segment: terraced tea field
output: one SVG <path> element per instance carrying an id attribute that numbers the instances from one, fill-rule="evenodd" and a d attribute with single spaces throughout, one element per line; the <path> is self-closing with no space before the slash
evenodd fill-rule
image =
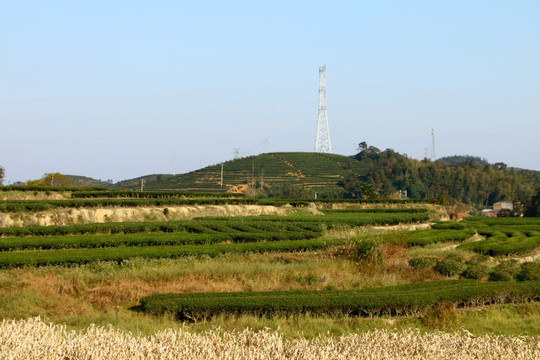
<path id="1" fill-rule="evenodd" d="M 394 337 L 413 336 L 410 329 L 456 331 L 462 327 L 470 332 L 471 350 L 477 335 L 495 334 L 505 335 L 504 341 L 517 342 L 517 335 L 531 336 L 515 347 L 524 354 L 536 354 L 540 330 L 540 264 L 535 257 L 540 247 L 536 241 L 539 219 L 469 219 L 459 222 L 439 222 L 433 206 L 402 202 L 379 204 L 358 201 L 341 203 L 322 201 L 311 205 L 303 201 L 281 200 L 270 204 L 289 208 L 288 215 L 200 217 L 186 220 L 86 223 L 68 225 L 7 227 L 0 229 L 0 317 L 22 320 L 1 325 L 16 329 L 32 326 L 44 332 L 42 320 L 23 320 L 37 316 L 72 329 L 91 331 L 90 324 L 109 325 L 141 336 L 166 331 L 181 331 L 183 338 L 200 336 L 201 341 L 219 326 L 220 336 L 241 339 L 240 330 L 251 327 L 250 337 L 264 336 L 291 341 L 310 341 L 324 335 L 323 342 L 338 341 L 338 336 L 387 336 L 385 331 L 398 331 Z M 69 207 L 123 209 L 152 207 L 157 204 L 189 202 L 233 204 L 240 201 L 263 201 L 212 194 L 148 193 L 110 192 L 103 189 L 70 194 L 63 200 L 4 202 L 2 211 L 22 217 Z M 4 337 L 0 342 L 0 349 L 24 349 L 20 343 L 16 346 Z M 73 341 L 85 341 L 84 333 L 69 335 L 61 330 L 58 339 L 68 337 Z M 124 338 L 128 342 L 149 341 L 142 337 Z M 423 230 L 407 231 L 408 227 L 422 225 Z M 384 230 L 389 226 L 399 226 L 397 230 Z M 270 339 L 266 346 L 277 346 Z"/>

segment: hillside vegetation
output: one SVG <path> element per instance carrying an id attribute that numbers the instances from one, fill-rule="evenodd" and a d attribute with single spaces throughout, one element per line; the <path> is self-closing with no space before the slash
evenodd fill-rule
<path id="1" fill-rule="evenodd" d="M 503 200 L 526 199 L 533 195 L 540 182 L 540 172 L 510 168 L 501 162 L 491 165 L 472 157 L 456 156 L 442 159 L 434 162 L 426 159 L 421 161 L 411 159 L 390 149 L 383 151 L 361 142 L 359 153 L 351 157 L 333 154 L 309 153 L 271 153 L 228 161 L 223 164 L 223 186 L 221 186 L 221 164 L 210 166 L 184 175 L 153 175 L 144 177 L 146 190 L 160 190 L 175 189 L 187 191 L 218 191 L 241 192 L 254 197 L 315 198 L 360 198 L 399 197 L 398 192 L 405 193 L 411 199 L 429 199 L 438 198 L 443 201 L 447 199 L 484 206 Z M 115 185 L 124 189 L 138 189 L 141 178 L 121 182 Z"/>

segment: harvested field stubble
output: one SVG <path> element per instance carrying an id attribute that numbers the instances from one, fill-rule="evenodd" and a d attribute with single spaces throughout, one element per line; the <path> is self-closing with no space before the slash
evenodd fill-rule
<path id="1" fill-rule="evenodd" d="M 476 337 L 466 333 L 423 333 L 413 330 L 398 332 L 379 330 L 367 333 L 334 337 L 323 335 L 313 339 L 298 339 L 286 340 L 277 332 L 264 331 L 256 332 L 248 329 L 238 332 L 211 331 L 201 334 L 193 334 L 186 331 L 165 330 L 149 337 L 138 337 L 115 329 L 91 326 L 84 332 L 67 331 L 64 327 L 42 322 L 38 317 L 25 320 L 3 320 L 0 326 L 0 352 L 3 358 L 18 359 L 63 359 L 74 358 L 97 359 L 288 359 L 382 359 L 529 359 L 540 358 L 540 338 L 486 336 Z"/>

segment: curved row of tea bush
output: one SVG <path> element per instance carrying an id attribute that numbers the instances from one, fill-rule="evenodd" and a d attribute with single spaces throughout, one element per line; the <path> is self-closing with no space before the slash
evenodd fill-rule
<path id="1" fill-rule="evenodd" d="M 510 282 L 493 282 L 489 283 L 470 280 L 447 280 L 415 283 L 410 284 L 359 290 L 288 291 L 270 292 L 199 293 L 177 294 L 155 294 L 140 299 L 140 309 L 146 313 L 155 314 L 169 313 L 181 320 L 194 319 L 202 319 L 223 313 L 228 314 L 250 313 L 260 315 L 308 313 L 315 314 L 344 314 L 369 316 L 378 315 L 411 315 L 420 313 L 442 301 L 450 301 L 457 306 L 480 305 L 498 303 L 540 300 L 540 281 L 518 283 Z"/>
<path id="2" fill-rule="evenodd" d="M 501 217 L 497 218 L 481 217 L 470 217 L 462 220 L 463 224 L 470 226 L 472 223 L 472 226 L 484 225 L 491 226 L 498 226 L 502 225 L 506 226 L 513 225 L 521 226 L 528 225 L 540 225 L 540 217 L 506 217 L 508 218 Z"/>
<path id="3" fill-rule="evenodd" d="M 482 234 L 489 236 L 485 239 L 477 242 L 462 244 L 458 247 L 459 249 L 472 250 L 478 253 L 493 256 L 497 256 L 517 254 L 524 254 L 540 246 L 540 232 L 530 232 L 526 234 L 522 232 L 516 232 L 514 231 L 507 233 L 499 231 L 495 231 L 491 232 L 482 232 Z"/>
<path id="4" fill-rule="evenodd" d="M 212 192 L 199 192 L 177 191 L 103 191 L 78 191 L 71 194 L 71 198 L 144 198 L 148 199 L 149 198 L 245 198 L 244 194 L 238 193 Z"/>
<path id="5" fill-rule="evenodd" d="M 407 243 L 412 246 L 423 246 L 436 243 L 443 242 L 461 242 L 469 238 L 475 234 L 475 230 L 440 230 L 429 229 L 425 230 L 418 230 L 411 233 Z"/>
<path id="6" fill-rule="evenodd" d="M 298 240 L 276 241 L 243 243 L 223 244 L 195 245 L 167 246 L 148 246 L 97 248 L 49 250 L 35 250 L 0 252 L 0 268 L 31 266 L 82 264 L 98 261 L 114 261 L 119 262 L 133 258 L 172 258 L 192 256 L 215 256 L 226 253 L 265 252 L 283 252 L 304 251 L 322 249 L 335 245 L 346 243 L 347 239 L 328 240 L 324 239 L 312 239 L 308 240 Z"/>
<path id="7" fill-rule="evenodd" d="M 431 228 L 437 230 L 463 230 L 467 228 L 467 226 L 461 222 L 447 221 L 439 221 L 431 225 Z"/>

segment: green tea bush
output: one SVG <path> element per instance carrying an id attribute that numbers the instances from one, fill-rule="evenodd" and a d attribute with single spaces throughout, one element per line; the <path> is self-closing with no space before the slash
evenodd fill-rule
<path id="1" fill-rule="evenodd" d="M 522 264 L 521 265 L 516 277 L 517 281 L 540 281 L 540 262 L 536 261 L 537 262 L 526 262 Z"/>
<path id="2" fill-rule="evenodd" d="M 417 258 L 413 258 L 408 261 L 408 263 L 411 267 L 416 268 L 429 268 L 433 267 L 437 263 L 438 259 L 434 257 L 419 257 Z"/>
<path id="3" fill-rule="evenodd" d="M 453 321 L 453 306 L 479 306 L 485 304 L 533 301 L 540 299 L 540 281 L 520 282 L 482 282 L 471 280 L 442 280 L 357 290 L 337 290 L 331 289 L 319 291 L 300 290 L 286 291 L 258 292 L 154 294 L 140 299 L 141 304 L 137 309 L 147 313 L 157 315 L 166 313 L 171 314 L 181 320 L 192 320 L 208 318 L 220 314 L 235 314 L 248 313 L 260 316 L 306 313 L 315 314 L 333 314 L 340 313 L 355 316 L 396 315 L 415 315 L 424 313 L 432 308 L 437 308 L 429 316 L 436 325 L 445 319 Z M 429 327 L 430 322 L 426 321 Z"/>
<path id="4" fill-rule="evenodd" d="M 412 246 L 423 246 L 436 243 L 445 242 L 464 241 L 476 233 L 472 230 L 437 230 L 429 229 L 427 230 L 418 230 L 412 233 L 410 237 L 409 244 Z"/>
<path id="5" fill-rule="evenodd" d="M 481 263 L 474 263 L 469 265 L 468 265 L 466 269 L 462 272 L 461 277 L 464 278 L 468 279 L 481 280 L 487 277 L 489 273 L 490 268 L 486 265 Z"/>
<path id="6" fill-rule="evenodd" d="M 489 281 L 509 281 L 514 279 L 519 269 L 519 265 L 516 260 L 512 259 L 512 260 L 503 261 L 498 265 L 494 268 L 492 270 L 489 275 Z"/>
<path id="7" fill-rule="evenodd" d="M 367 264 L 372 265 L 382 265 L 383 261 L 383 257 L 382 248 L 379 242 L 374 239 L 363 239 L 357 243 L 356 248 L 356 255 L 359 260 Z"/>
<path id="8" fill-rule="evenodd" d="M 464 268 L 464 264 L 451 258 L 447 258 L 437 262 L 434 268 L 438 272 L 443 275 L 449 277 L 457 275 L 463 272 Z"/>
<path id="9" fill-rule="evenodd" d="M 78 265 L 98 261 L 115 261 L 120 263 L 124 260 L 135 258 L 174 258 L 192 256 L 215 256 L 227 253 L 240 253 L 253 252 L 257 253 L 272 252 L 312 251 L 346 243 L 347 239 L 326 240 L 322 239 L 312 239 L 308 240 L 298 240 L 251 242 L 227 244 L 213 244 L 166 246 L 124 246 L 97 248 L 74 248 L 43 251 L 39 250 L 11 251 L 0 252 L 0 268 L 31 266 L 64 265 L 74 264 Z"/>
<path id="10" fill-rule="evenodd" d="M 437 222 L 431 226 L 432 229 L 441 230 L 462 230 L 466 229 L 466 227 L 463 223 L 459 222 L 447 221 L 443 221 L 445 222 Z"/>

